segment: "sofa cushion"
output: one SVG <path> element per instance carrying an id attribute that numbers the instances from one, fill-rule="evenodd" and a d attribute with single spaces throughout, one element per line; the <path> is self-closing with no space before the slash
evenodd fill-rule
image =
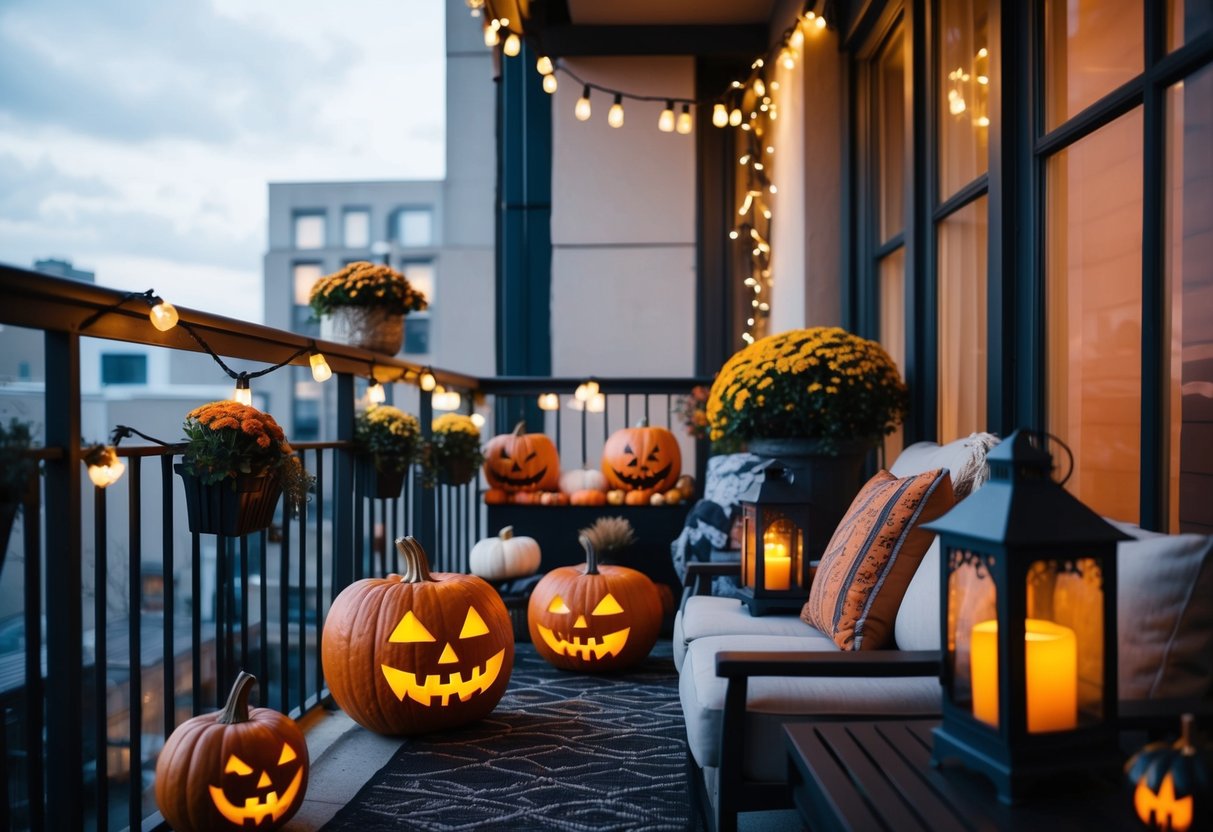
<path id="1" fill-rule="evenodd" d="M 1000 441 L 996 435 L 989 433 L 974 433 L 966 437 L 941 446 L 933 442 L 919 442 L 906 447 L 899 455 L 889 470 L 895 477 L 902 477 L 938 468 L 946 468 L 950 471 L 955 500 L 961 500 L 985 482 L 989 474 L 986 458 L 986 453 Z"/>
<path id="2" fill-rule="evenodd" d="M 748 681 L 746 720 L 742 732 L 746 739 L 744 769 L 747 779 L 783 782 L 787 773 L 781 726 L 785 722 L 862 717 L 931 716 L 939 714 L 942 696 L 937 676 L 904 678 L 754 677 Z M 727 680 L 715 675 L 715 656 L 725 650 L 790 652 L 808 650 L 804 637 L 757 635 L 708 636 L 689 642 L 680 676 L 680 698 L 686 722 L 689 747 L 699 767 L 719 766 L 721 725 Z M 817 638 L 829 641 L 820 633 Z"/>
<path id="3" fill-rule="evenodd" d="M 943 515 L 954 503 L 948 470 L 936 469 L 898 479 L 883 470 L 865 484 L 836 529 L 820 561 L 801 619 L 830 636 L 844 650 L 881 649 L 892 644 L 895 618 L 905 592 L 934 536 L 919 526 Z"/>
<path id="4" fill-rule="evenodd" d="M 805 638 L 803 650 L 837 650 L 832 640 L 802 621 L 796 614 L 752 616 L 739 599 L 713 596 L 691 596 L 675 618 L 673 636 L 674 665 L 681 671 L 687 645 L 697 638 L 726 635 L 781 636 L 797 636 Z"/>
<path id="5" fill-rule="evenodd" d="M 1164 535 L 1118 521 L 1108 522 L 1136 539 L 1118 543 L 1118 682 L 1120 699 L 1133 700 L 1168 698 L 1213 698 L 1213 536 L 1190 534 Z"/>
<path id="6" fill-rule="evenodd" d="M 904 595 L 895 620 L 894 640 L 897 648 L 904 650 L 939 650 L 941 641 L 940 610 L 940 538 L 936 536 L 920 563 Z"/>

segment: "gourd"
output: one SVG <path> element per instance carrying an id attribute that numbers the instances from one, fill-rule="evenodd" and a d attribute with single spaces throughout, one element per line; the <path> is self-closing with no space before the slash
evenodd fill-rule
<path id="1" fill-rule="evenodd" d="M 500 581 L 534 574 L 541 564 L 541 552 L 538 543 L 531 537 L 514 535 L 512 526 L 506 526 L 494 537 L 486 538 L 477 542 L 469 554 L 469 568 L 471 573 L 488 581 Z"/>

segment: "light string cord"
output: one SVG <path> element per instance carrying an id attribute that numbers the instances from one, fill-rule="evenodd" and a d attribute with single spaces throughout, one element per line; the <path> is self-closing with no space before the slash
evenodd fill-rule
<path id="1" fill-rule="evenodd" d="M 195 341 L 225 372 L 229 377 L 236 380 L 262 377 L 283 367 L 290 364 L 298 358 L 316 351 L 314 341 L 307 346 L 299 349 L 282 361 L 261 370 L 249 372 L 245 371 L 238 372 L 230 368 L 222 359 L 196 331 L 192 325 L 185 321 L 180 321 L 179 324 Z"/>
<path id="2" fill-rule="evenodd" d="M 78 331 L 84 331 L 103 316 L 120 308 L 129 301 L 137 297 L 143 297 L 151 307 L 155 301 L 163 301 L 155 293 L 154 288 L 141 292 L 135 291 L 124 294 L 122 298 L 115 302 L 98 310 L 79 324 Z"/>
<path id="3" fill-rule="evenodd" d="M 116 425 L 111 434 L 110 441 L 111 445 L 117 447 L 123 439 L 136 435 L 146 440 L 162 446 L 167 447 L 173 444 L 148 435 L 132 427 L 124 425 Z"/>

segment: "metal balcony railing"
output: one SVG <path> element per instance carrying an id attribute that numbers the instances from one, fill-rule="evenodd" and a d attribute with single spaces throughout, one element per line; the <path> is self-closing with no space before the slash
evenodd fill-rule
<path id="1" fill-rule="evenodd" d="M 327 342 L 317 343 L 333 370 L 336 392 L 335 439 L 292 444 L 317 482 L 309 503 L 293 517 L 280 506 L 271 529 L 236 538 L 187 532 L 182 487 L 173 470 L 184 446 L 119 445 L 127 475 L 107 489 L 94 488 L 83 475 L 81 338 L 90 337 L 198 353 L 202 347 L 180 328 L 163 333 L 153 328 L 139 303 L 120 304 L 123 293 L 0 265 L 0 324 L 34 330 L 44 379 L 10 386 L 41 400 L 45 442 L 33 453 L 42 471 L 27 487 L 0 582 L 0 795 L 10 827 L 36 829 L 134 829 L 158 825 L 153 782 L 156 754 L 176 726 L 189 717 L 219 707 L 240 669 L 258 675 L 257 703 L 297 717 L 331 704 L 318 655 L 324 619 L 333 597 L 354 580 L 396 570 L 395 538 L 410 533 L 426 547 L 436 571 L 467 571 L 467 551 L 486 533 L 480 478 L 465 486 L 424 487 L 419 471 L 411 471 L 399 496 L 368 499 L 352 443 L 357 383 L 371 366 L 383 378 L 418 378 L 423 368 L 401 360 Z M 642 416 L 676 431 L 676 401 L 705 379 L 601 379 L 601 410 L 567 408 L 581 379 L 485 378 L 433 369 L 437 382 L 461 393 L 465 412 L 479 406 L 493 415 L 485 434 L 511 429 L 518 417 L 557 439 L 564 467 L 597 466 L 602 439 Z M 184 309 L 179 314 L 221 357 L 275 364 L 312 343 L 301 335 Z M 431 395 L 411 386 L 400 395 L 428 435 L 432 412 Z M 702 474 L 706 449 L 685 441 L 684 469 Z M 545 412 L 535 404 L 540 393 L 556 393 L 565 407 Z M 308 366 L 305 354 L 290 363 Z"/>

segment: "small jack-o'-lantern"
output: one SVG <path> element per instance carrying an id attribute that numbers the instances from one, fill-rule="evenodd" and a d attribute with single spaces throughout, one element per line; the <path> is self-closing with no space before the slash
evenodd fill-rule
<path id="1" fill-rule="evenodd" d="M 335 598 L 324 625 L 321 650 L 324 675 L 335 701 L 353 719 L 370 730 L 386 735 L 407 735 L 453 727 L 482 718 L 495 708 L 506 688 L 513 664 L 514 644 L 511 619 L 498 593 L 483 579 L 467 574 L 430 572 L 424 550 L 411 536 L 396 540 L 405 574 L 355 581 Z"/>
<path id="2" fill-rule="evenodd" d="M 1162 832 L 1184 832 L 1188 830 L 1207 829 L 1213 826 L 1213 751 L 1195 744 L 1192 735 L 1194 716 L 1185 713 L 1182 717 L 1182 736 L 1174 743 L 1161 742 L 1149 744 L 1137 752 L 1128 762 L 1125 769 L 1130 783 L 1134 788 L 1134 808 L 1139 819 L 1150 828 Z"/>
<path id="3" fill-rule="evenodd" d="M 676 437 L 665 428 L 649 426 L 647 420 L 642 420 L 635 428 L 623 428 L 612 433 L 605 444 L 602 459 L 602 470 L 610 487 L 626 490 L 664 491 L 673 487 L 681 473 L 681 453 Z"/>
<path id="4" fill-rule="evenodd" d="M 560 483 L 559 456 L 554 443 L 543 433 L 525 433 L 525 422 L 519 422 L 512 433 L 495 436 L 486 444 L 485 451 L 484 474 L 490 487 L 508 492 L 557 491 Z"/>
<path id="5" fill-rule="evenodd" d="M 298 726 L 291 719 L 269 708 L 248 708 L 248 698 L 256 679 L 246 672 L 239 673 L 223 711 L 196 716 L 180 725 L 168 739 L 157 760 L 155 779 L 155 796 L 160 812 L 173 829 L 185 832 L 192 830 L 241 829 L 251 826 L 271 830 L 284 826 L 302 804 L 307 785 L 309 765 L 307 745 Z"/>
<path id="6" fill-rule="evenodd" d="M 537 652 L 554 667 L 582 671 L 605 671 L 622 669 L 646 658 L 656 641 L 662 621 L 662 608 L 659 595 L 651 580 L 641 572 L 626 567 L 598 564 L 595 549 L 583 534 L 579 539 L 587 554 L 586 566 L 565 566 L 552 570 L 533 589 L 528 606 L 528 627 Z"/>

